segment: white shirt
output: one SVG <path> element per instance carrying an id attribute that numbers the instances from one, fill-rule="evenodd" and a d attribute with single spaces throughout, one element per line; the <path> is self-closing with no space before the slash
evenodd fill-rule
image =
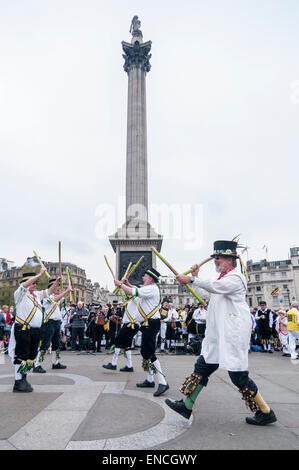
<path id="1" fill-rule="evenodd" d="M 176 321 L 179 319 L 179 315 L 177 311 L 174 309 L 172 309 L 168 311 L 168 315 L 166 320 L 167 322 L 171 322 L 172 318 L 173 318 L 175 322 Z"/>
<path id="2" fill-rule="evenodd" d="M 32 318 L 29 322 L 30 328 L 37 328 L 41 327 L 43 318 L 42 307 L 41 303 L 42 299 L 46 299 L 48 296 L 48 290 L 38 291 L 34 291 L 35 298 L 30 292 L 28 288 L 26 288 L 21 284 L 18 288 L 14 293 L 14 299 L 16 307 L 16 318 L 17 317 L 24 321 L 26 321 L 32 310 L 33 310 L 37 304 L 38 306 Z M 16 323 L 21 324 L 17 319 L 16 319 Z"/>
<path id="3" fill-rule="evenodd" d="M 220 368 L 232 371 L 248 371 L 248 345 L 250 340 L 252 325 L 250 310 L 245 298 L 247 286 L 246 278 L 235 269 L 234 269 L 218 280 L 212 281 L 202 281 L 197 278 L 194 281 L 193 286 L 202 288 L 211 293 L 207 314 L 205 337 L 202 343 L 202 348 L 201 353 L 207 363 L 212 363 L 219 364 Z"/>
<path id="4" fill-rule="evenodd" d="M 145 314 L 147 315 L 155 309 L 157 309 L 156 313 L 149 318 L 154 319 L 160 319 L 160 312 L 159 312 L 161 304 L 160 303 L 161 298 L 159 289 L 156 284 L 150 284 L 139 288 L 135 288 L 132 294 L 137 296 L 127 304 L 127 309 L 131 317 L 141 323 L 145 321 L 145 319 L 139 311 L 138 308 L 138 304 Z M 125 322 L 125 318 L 123 321 Z"/>
<path id="5" fill-rule="evenodd" d="M 193 317 L 196 323 L 200 324 L 204 324 L 206 323 L 207 313 L 205 309 L 201 308 L 197 308 L 194 312 L 193 315 Z"/>
<path id="6" fill-rule="evenodd" d="M 42 304 L 45 310 L 45 320 L 47 316 L 53 309 L 54 309 L 48 320 L 50 319 L 55 320 L 62 320 L 62 315 L 60 309 L 59 303 L 55 302 L 55 295 L 53 294 L 46 299 L 42 299 Z M 55 304 L 56 308 L 54 310 Z"/>

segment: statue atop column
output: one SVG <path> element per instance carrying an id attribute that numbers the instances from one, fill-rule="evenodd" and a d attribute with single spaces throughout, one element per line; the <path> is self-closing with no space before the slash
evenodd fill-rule
<path id="1" fill-rule="evenodd" d="M 140 36 L 142 37 L 142 33 L 140 29 L 141 23 L 141 21 L 137 18 L 139 17 L 135 15 L 132 20 L 131 23 L 130 31 L 129 31 L 132 35 L 133 37 Z"/>

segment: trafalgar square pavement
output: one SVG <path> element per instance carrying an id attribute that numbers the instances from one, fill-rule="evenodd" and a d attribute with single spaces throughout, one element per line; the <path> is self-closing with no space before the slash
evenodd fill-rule
<path id="1" fill-rule="evenodd" d="M 246 424 L 245 417 L 251 415 L 236 387 L 232 384 L 226 371 L 218 369 L 211 377 L 207 388 L 203 389 L 195 404 L 192 418 L 188 421 L 168 408 L 164 402 L 165 398 L 176 399 L 184 398 L 179 388 L 185 376 L 191 374 L 197 355 L 158 355 L 170 388 L 165 394 L 159 397 L 152 396 L 155 389 L 141 389 L 136 387 L 136 383 L 144 380 L 145 374 L 141 367 L 141 357 L 138 348 L 132 352 L 134 373 L 126 373 L 118 370 L 125 365 L 125 358 L 120 355 L 116 371 L 105 370 L 102 366 L 111 360 L 111 353 L 96 354 L 61 352 L 61 363 L 68 365 L 66 370 L 52 370 L 50 355 L 46 355 L 43 367 L 47 370 L 46 374 L 29 374 L 28 378 L 35 390 L 31 393 L 12 393 L 14 377 L 10 358 L 2 353 L 0 360 L 0 450 L 127 450 L 178 451 L 189 450 L 299 450 L 299 361 L 293 362 L 276 351 L 272 355 L 253 352 L 249 355 L 249 371 L 252 378 L 258 385 L 262 395 L 277 415 L 277 422 L 263 428 Z"/>

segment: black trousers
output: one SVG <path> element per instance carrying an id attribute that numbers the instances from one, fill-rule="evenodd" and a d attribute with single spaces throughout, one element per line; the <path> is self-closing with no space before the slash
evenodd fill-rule
<path id="1" fill-rule="evenodd" d="M 108 333 L 104 328 L 104 325 L 96 325 L 96 337 L 97 347 L 97 351 L 100 351 L 101 349 L 101 343 L 103 336 L 104 335 L 105 335 L 106 345 L 106 347 L 110 339 L 109 331 Z"/>
<path id="2" fill-rule="evenodd" d="M 143 358 L 147 360 L 150 359 L 153 363 L 157 359 L 155 355 L 156 341 L 157 334 L 160 330 L 160 319 L 148 319 L 148 326 L 141 326 L 142 337 L 141 346 L 141 354 Z"/>
<path id="3" fill-rule="evenodd" d="M 41 343 L 40 350 L 44 350 L 44 351 L 48 350 L 51 344 L 52 344 L 52 351 L 56 351 L 60 349 L 60 337 L 61 321 L 59 320 L 55 320 L 49 319 L 41 328 Z"/>
<path id="4" fill-rule="evenodd" d="M 14 327 L 14 332 L 16 344 L 15 349 L 15 355 L 14 364 L 21 364 L 22 361 L 33 360 L 35 359 L 37 354 L 40 340 L 40 328 L 33 328 L 22 330 L 22 325 L 18 325 L 17 322 Z"/>
<path id="5" fill-rule="evenodd" d="M 134 329 L 133 329 L 125 324 L 121 327 L 121 328 L 115 339 L 115 346 L 116 348 L 127 349 L 131 347 L 133 338 L 135 336 L 139 329 L 139 325 L 134 325 Z"/>
<path id="6" fill-rule="evenodd" d="M 71 345 L 71 349 L 74 350 L 76 349 L 76 338 L 78 335 L 79 339 L 79 351 L 82 351 L 83 347 L 84 335 L 84 328 L 74 328 L 72 325 L 71 331 L 72 329 Z"/>
<path id="7" fill-rule="evenodd" d="M 204 358 L 201 354 L 194 365 L 194 372 L 202 376 L 203 378 L 201 384 L 205 386 L 208 384 L 208 380 L 211 374 L 219 368 L 219 364 L 206 363 Z M 249 377 L 248 371 L 228 371 L 229 376 L 233 384 L 239 388 L 243 387 L 248 385 L 250 391 L 254 392 L 254 393 L 258 390 L 257 386 Z"/>

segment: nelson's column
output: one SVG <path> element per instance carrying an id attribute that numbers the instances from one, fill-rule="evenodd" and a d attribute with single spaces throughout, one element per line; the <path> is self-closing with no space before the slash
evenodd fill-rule
<path id="1" fill-rule="evenodd" d="M 108 237 L 116 256 L 116 276 L 119 280 L 124 273 L 130 261 L 136 263 L 140 257 L 145 257 L 129 280 L 134 284 L 140 284 L 142 273 L 151 266 L 155 267 L 156 259 L 149 246 L 154 246 L 159 252 L 162 244 L 162 236 L 156 233 L 148 221 L 148 183 L 147 160 L 147 134 L 146 111 L 146 75 L 150 70 L 151 66 L 149 61 L 151 57 L 151 41 L 143 42 L 143 38 L 138 17 L 134 16 L 131 25 L 130 32 L 132 36 L 131 43 L 122 42 L 124 65 L 124 69 L 128 76 L 127 134 L 126 167 L 126 220 L 123 226 L 113 235 Z"/>

